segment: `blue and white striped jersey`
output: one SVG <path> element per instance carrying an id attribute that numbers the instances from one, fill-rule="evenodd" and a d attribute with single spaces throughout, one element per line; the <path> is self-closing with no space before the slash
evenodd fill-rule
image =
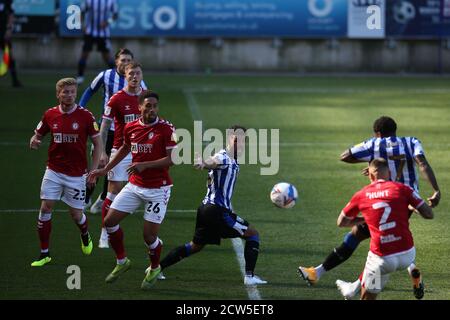
<path id="1" fill-rule="evenodd" d="M 232 197 L 239 170 L 239 165 L 235 159 L 230 158 L 225 149 L 222 149 L 212 157 L 216 159 L 221 163 L 216 169 L 209 170 L 208 175 L 207 193 L 203 201 L 203 205 L 208 203 L 217 205 L 223 207 L 232 211 L 231 197 Z"/>
<path id="2" fill-rule="evenodd" d="M 98 91 L 103 86 L 103 103 L 102 114 L 104 113 L 104 109 L 112 96 L 127 85 L 127 82 L 124 75 L 119 74 L 115 68 L 113 69 L 108 69 L 99 73 L 96 77 L 91 83 L 89 87 L 85 90 L 80 100 L 79 104 L 83 107 L 87 108 L 88 102 L 94 93 Z M 147 87 L 143 79 L 140 86 L 145 90 Z M 114 125 L 112 122 L 111 126 L 111 130 L 114 130 Z"/>
<path id="3" fill-rule="evenodd" d="M 350 148 L 351 154 L 357 159 L 370 162 L 372 159 L 380 157 L 388 161 L 392 180 L 403 183 L 418 191 L 418 175 L 414 158 L 419 155 L 425 155 L 420 141 L 414 137 L 402 137 L 390 136 L 392 137 L 378 138 L 372 138 Z"/>
<path id="4" fill-rule="evenodd" d="M 118 8 L 116 0 L 85 0 L 82 4 L 81 8 L 84 15 L 84 20 L 86 29 L 85 33 L 93 37 L 108 38 L 110 37 L 110 29 L 109 25 L 104 28 L 101 28 L 101 23 L 106 21 L 114 15 L 118 15 Z"/>

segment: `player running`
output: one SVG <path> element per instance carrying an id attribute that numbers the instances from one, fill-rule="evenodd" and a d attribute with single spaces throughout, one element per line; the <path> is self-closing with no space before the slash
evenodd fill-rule
<path id="1" fill-rule="evenodd" d="M 347 150 L 341 156 L 341 161 L 352 163 L 369 162 L 375 158 L 380 157 L 387 161 L 392 179 L 411 187 L 418 193 L 418 175 L 416 171 L 416 165 L 425 177 L 434 191 L 433 195 L 427 199 L 430 207 L 436 207 L 440 199 L 440 193 L 438 184 L 433 171 L 426 158 L 420 141 L 414 137 L 400 137 L 396 136 L 397 125 L 391 117 L 382 116 L 373 123 L 374 137 Z M 316 284 L 322 275 L 344 262 L 352 255 L 361 241 L 370 238 L 369 228 L 365 223 L 353 227 L 351 232 L 345 235 L 343 243 L 331 252 L 322 264 L 316 267 L 307 268 L 299 266 L 299 274 L 311 285 Z M 424 287 L 420 271 L 414 263 L 408 268 L 413 284 L 413 293 L 418 300 L 424 296 Z M 353 295 L 361 288 L 359 279 L 352 284 L 341 282 L 337 283 L 344 295 L 349 296 Z M 367 168 L 362 172 L 367 175 Z"/>
<path id="2" fill-rule="evenodd" d="M 409 228 L 410 206 L 425 219 L 433 219 L 433 211 L 412 188 L 402 183 L 390 181 L 390 172 L 387 161 L 382 158 L 375 158 L 370 163 L 368 172 L 371 183 L 356 193 L 342 211 L 337 221 L 338 227 L 351 227 L 364 224 L 368 226 L 371 235 L 370 248 L 362 278 L 361 299 L 366 300 L 375 300 L 388 281 L 390 273 L 408 268 L 415 260 L 415 249 L 412 235 Z M 363 217 L 357 217 L 360 211 Z"/>
<path id="3" fill-rule="evenodd" d="M 42 182 L 40 196 L 42 201 L 38 221 L 38 233 L 40 241 L 41 254 L 39 258 L 30 265 L 34 267 L 40 267 L 50 262 L 49 242 L 52 225 L 52 210 L 56 201 L 61 200 L 69 206 L 69 213 L 81 232 L 81 244 L 82 252 L 87 255 L 91 254 L 93 246 L 88 230 L 88 221 L 83 211 L 86 183 L 87 170 L 86 148 L 87 138 L 90 137 L 95 148 L 92 159 L 91 166 L 94 170 L 98 167 L 102 146 L 97 124 L 92 113 L 76 104 L 77 88 L 76 80 L 72 78 L 63 78 L 56 83 L 56 96 L 59 102 L 58 106 L 48 109 L 37 126 L 35 133 L 30 140 L 30 149 L 39 149 L 43 137 L 50 132 L 52 137 L 48 152 L 47 167 Z"/>
<path id="4" fill-rule="evenodd" d="M 138 119 L 126 124 L 123 133 L 123 141 L 120 147 L 112 156 L 109 163 L 103 168 L 90 173 L 88 181 L 93 182 L 97 176 L 104 175 L 121 163 L 131 151 L 132 161 L 128 166 L 127 171 L 130 176 L 129 182 L 120 192 L 112 203 L 104 221 L 109 237 L 111 245 L 116 255 L 117 261 L 116 268 L 104 279 L 108 283 L 113 282 L 131 267 L 131 262 L 127 257 L 125 250 L 123 232 L 119 225 L 120 221 L 132 213 L 143 203 L 145 204 L 144 223 L 144 239 L 148 249 L 151 266 L 142 283 L 141 288 L 145 290 L 153 285 L 161 271 L 159 262 L 163 243 L 158 237 L 159 228 L 164 219 L 171 191 L 172 181 L 169 175 L 169 168 L 172 164 L 172 149 L 176 148 L 176 141 L 175 128 L 169 122 L 158 117 L 159 105 L 159 97 L 157 93 L 150 91 L 143 91 L 139 97 L 139 109 L 142 116 Z"/>
<path id="5" fill-rule="evenodd" d="M 245 220 L 233 212 L 231 200 L 239 171 L 238 157 L 244 149 L 245 143 L 245 128 L 238 126 L 234 126 L 227 130 L 231 132 L 228 138 L 228 146 L 204 162 L 201 157 L 197 158 L 195 165 L 196 169 L 208 169 L 208 184 L 207 193 L 201 205 L 197 210 L 195 233 L 192 241 L 173 249 L 161 262 L 161 268 L 164 269 L 200 251 L 208 244 L 220 245 L 221 239 L 228 238 L 242 238 L 246 240 L 244 252 L 246 274 L 244 278 L 244 283 L 251 286 L 268 283 L 254 274 L 256 264 L 259 252 L 259 235 L 256 229 Z"/>

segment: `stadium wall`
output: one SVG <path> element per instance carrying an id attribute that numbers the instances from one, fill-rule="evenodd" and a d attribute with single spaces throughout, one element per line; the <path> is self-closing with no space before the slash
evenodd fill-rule
<path id="1" fill-rule="evenodd" d="M 335 40 L 311 39 L 305 40 L 283 39 L 150 39 L 131 39 L 119 38 L 113 40 L 113 50 L 125 46 L 131 49 L 147 69 L 162 71 L 177 71 L 200 72 L 204 71 L 269 72 L 356 72 L 381 73 L 450 73 L 450 41 L 432 40 L 353 40 L 345 39 Z M 50 37 L 52 38 L 14 38 L 15 55 L 20 68 L 71 69 L 76 67 L 82 44 L 82 39 Z M 105 67 L 100 55 L 93 50 L 88 63 L 88 68 L 97 70 Z"/>

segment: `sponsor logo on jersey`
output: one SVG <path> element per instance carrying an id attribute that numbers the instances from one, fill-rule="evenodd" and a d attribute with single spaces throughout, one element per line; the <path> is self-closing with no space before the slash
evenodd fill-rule
<path id="1" fill-rule="evenodd" d="M 124 122 L 127 123 L 131 122 L 139 118 L 139 115 L 135 114 L 131 114 L 127 115 L 124 115 Z"/>
<path id="2" fill-rule="evenodd" d="M 56 143 L 77 143 L 79 135 L 77 134 L 68 134 L 58 133 L 54 133 L 53 136 L 53 141 Z"/>
<path id="3" fill-rule="evenodd" d="M 154 144 L 145 144 L 131 143 L 131 151 L 133 154 L 140 153 L 151 153 L 153 145 Z"/>

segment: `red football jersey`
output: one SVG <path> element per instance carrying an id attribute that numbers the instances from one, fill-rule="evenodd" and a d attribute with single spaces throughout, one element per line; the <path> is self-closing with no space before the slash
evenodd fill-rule
<path id="1" fill-rule="evenodd" d="M 92 113 L 86 109 L 79 106 L 76 106 L 67 113 L 63 112 L 60 106 L 56 106 L 47 110 L 37 126 L 35 132 L 44 136 L 49 132 L 52 136 L 50 145 L 48 151 L 48 158 L 47 165 L 51 170 L 71 176 L 81 176 L 87 172 L 87 168 L 86 145 L 88 136 L 94 137 L 99 134 L 98 126 Z"/>
<path id="2" fill-rule="evenodd" d="M 343 210 L 344 214 L 348 217 L 356 217 L 360 211 L 369 227 L 371 237 L 370 250 L 378 256 L 384 256 L 402 252 L 408 250 L 414 246 L 412 234 L 409 229 L 409 213 L 408 204 L 416 208 L 420 207 L 424 202 L 414 190 L 404 184 L 390 181 L 378 180 L 365 187 L 355 194 L 351 200 Z"/>
<path id="3" fill-rule="evenodd" d="M 171 123 L 162 119 L 158 118 L 151 124 L 144 124 L 141 119 L 129 123 L 125 126 L 124 135 L 124 144 L 131 146 L 132 163 L 158 160 L 168 155 L 167 151 L 176 147 L 176 140 L 175 129 Z M 159 188 L 163 186 L 167 186 L 172 185 L 172 181 L 169 175 L 169 167 L 155 169 L 148 169 L 139 173 L 135 173 L 130 176 L 129 182 L 141 187 L 148 188 Z"/>
<path id="4" fill-rule="evenodd" d="M 122 146 L 123 142 L 123 131 L 126 124 L 135 120 L 140 117 L 139 105 L 138 98 L 140 93 L 135 95 L 129 93 L 124 90 L 121 90 L 114 94 L 111 98 L 105 108 L 103 118 L 109 119 L 114 122 L 115 129 L 114 134 L 113 148 L 118 149 Z"/>

